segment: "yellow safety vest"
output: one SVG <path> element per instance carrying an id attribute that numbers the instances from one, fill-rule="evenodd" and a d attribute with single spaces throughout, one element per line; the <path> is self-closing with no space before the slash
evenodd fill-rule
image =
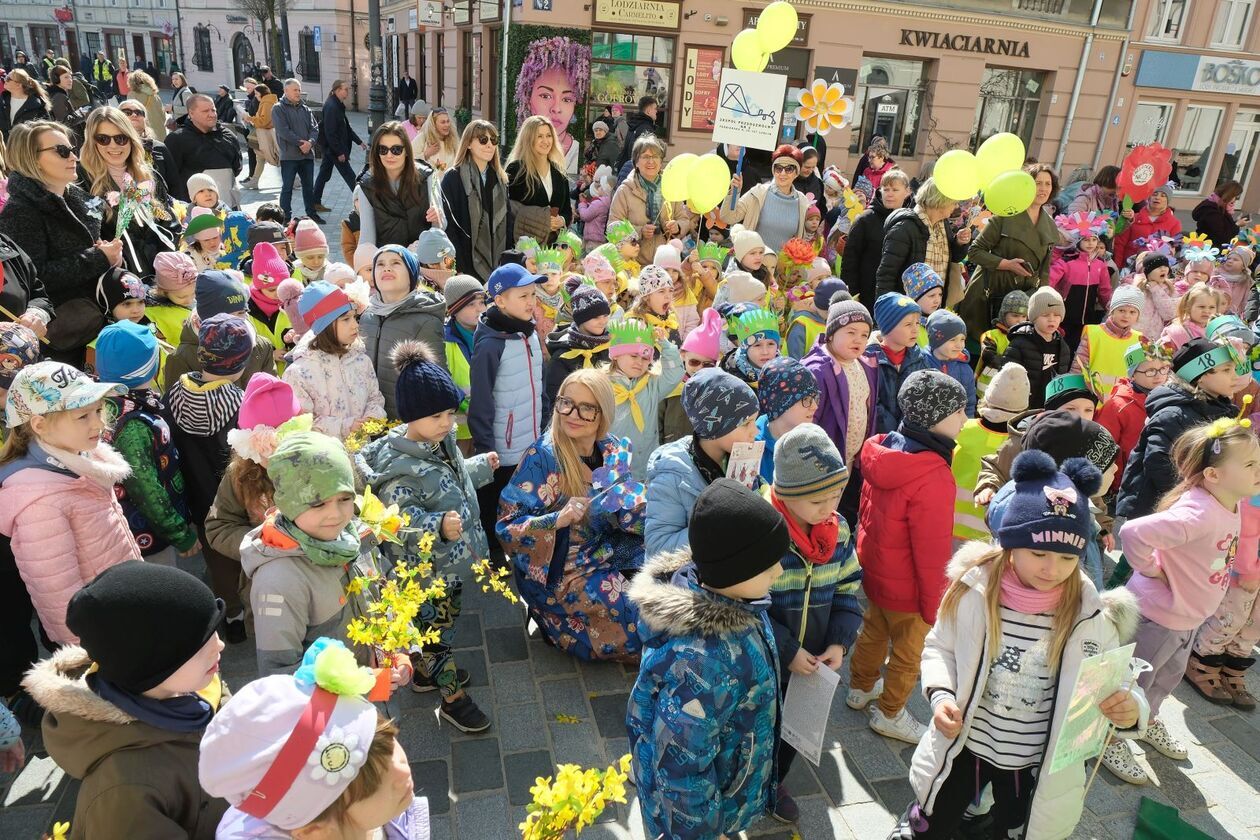
<path id="1" fill-rule="evenodd" d="M 801 322 L 804 326 L 806 338 L 805 350 L 806 354 L 816 345 L 817 339 L 825 333 L 826 327 L 825 321 L 819 321 L 815 318 L 807 317 L 805 312 L 796 312 L 789 321 L 788 329 L 784 332 L 786 349 L 786 335 L 796 323 Z M 787 355 L 785 349 L 782 355 Z"/>
<path id="2" fill-rule="evenodd" d="M 986 508 L 974 503 L 974 494 L 981 466 L 981 459 L 996 452 L 1009 436 L 1007 432 L 994 432 L 984 427 L 978 418 L 966 421 L 957 439 L 951 469 L 956 482 L 956 493 L 953 537 L 962 540 L 986 540 L 991 537 L 985 521 Z"/>
<path id="3" fill-rule="evenodd" d="M 1134 329 L 1129 337 L 1121 339 L 1113 336 L 1101 325 L 1086 325 L 1085 332 L 1088 337 L 1089 349 L 1088 367 L 1084 372 L 1100 402 L 1105 401 L 1119 378 L 1127 376 L 1127 366 L 1125 362 L 1125 354 L 1129 347 L 1142 341 L 1142 334 Z"/>
<path id="4" fill-rule="evenodd" d="M 1000 356 L 1005 353 L 1009 345 L 1009 338 L 1008 333 L 996 327 L 982 334 L 982 343 L 985 338 L 992 340 L 996 348 L 996 352 Z M 997 372 L 997 368 L 983 366 L 983 361 L 977 361 L 977 392 L 982 396 L 988 385 Z"/>
<path id="5" fill-rule="evenodd" d="M 455 385 L 461 389 L 465 395 L 456 414 L 457 430 L 457 440 L 471 440 L 471 433 L 467 421 L 468 398 L 471 380 L 469 362 L 465 357 L 458 342 L 452 341 L 445 341 L 445 356 L 448 371 Z"/>

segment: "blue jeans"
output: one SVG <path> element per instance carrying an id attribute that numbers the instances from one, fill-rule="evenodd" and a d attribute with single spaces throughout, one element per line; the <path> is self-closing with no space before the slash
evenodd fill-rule
<path id="1" fill-rule="evenodd" d="M 349 161 L 349 154 L 346 155 L 346 160 L 338 162 L 336 154 L 326 150 L 322 159 L 318 174 L 315 180 L 314 193 L 314 204 L 321 204 L 325 186 L 331 177 L 334 167 L 344 180 L 348 188 L 353 191 L 355 184 L 355 173 Z"/>
<path id="2" fill-rule="evenodd" d="M 295 178 L 300 178 L 302 186 L 302 195 L 305 214 L 309 216 L 314 213 L 313 183 L 314 179 L 314 160 L 310 158 L 293 160 L 281 160 L 281 174 L 280 205 L 286 216 L 292 218 L 292 194 Z"/>

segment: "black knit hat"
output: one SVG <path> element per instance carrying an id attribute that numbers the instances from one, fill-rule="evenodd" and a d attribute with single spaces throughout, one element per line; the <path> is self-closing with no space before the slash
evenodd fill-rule
<path id="1" fill-rule="evenodd" d="M 397 343 L 391 352 L 391 359 L 398 373 L 395 389 L 395 395 L 398 418 L 405 424 L 449 410 L 458 410 L 464 395 L 445 368 L 425 345 L 415 340 L 407 340 Z"/>
<path id="2" fill-rule="evenodd" d="M 608 300 L 601 291 L 593 286 L 582 285 L 570 296 L 573 323 L 579 325 L 598 317 L 609 315 L 611 311 Z"/>
<path id="3" fill-rule="evenodd" d="M 1153 271 L 1161 267 L 1170 268 L 1170 260 L 1165 256 L 1158 253 L 1147 253 L 1141 264 L 1140 268 L 1143 275 L 1148 275 Z"/>
<path id="4" fill-rule="evenodd" d="M 1108 430 L 1097 423 L 1065 410 L 1043 412 L 1031 421 L 1022 441 L 1023 451 L 1040 450 L 1049 455 L 1058 466 L 1073 457 L 1084 457 L 1101 471 L 1105 471 L 1113 462 L 1118 451 L 1118 447 Z"/>
<path id="5" fill-rule="evenodd" d="M 703 490 L 696 501 L 690 518 L 688 532 L 692 555 L 700 582 L 712 588 L 724 588 L 744 582 L 764 572 L 782 559 L 790 543 L 788 528 L 782 515 L 763 497 L 735 480 L 720 477 Z"/>
<path id="6" fill-rule="evenodd" d="M 66 624 L 98 667 L 100 675 L 122 689 L 138 694 L 160 685 L 202 649 L 219 625 L 225 610 L 223 599 L 217 599 L 208 587 L 196 577 L 177 568 L 132 559 L 107 569 L 72 596 L 66 611 Z"/>

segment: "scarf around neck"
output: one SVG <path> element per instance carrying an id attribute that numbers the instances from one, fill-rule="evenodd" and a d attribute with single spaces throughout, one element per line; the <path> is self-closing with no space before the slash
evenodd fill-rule
<path id="1" fill-rule="evenodd" d="M 370 297 L 366 312 L 374 315 L 380 318 L 386 318 L 390 316 L 410 298 L 413 293 L 410 292 L 397 301 L 390 303 L 383 302 L 378 292 L 374 292 Z"/>
<path id="2" fill-rule="evenodd" d="M 645 192 L 646 213 L 650 224 L 656 224 L 660 214 L 662 205 L 662 196 L 660 190 L 660 177 L 655 181 L 648 181 L 640 174 L 636 172 L 636 180 Z"/>
<path id="3" fill-rule="evenodd" d="M 483 187 L 488 182 L 489 168 L 480 172 L 472 161 L 467 161 L 459 167 L 461 183 L 468 202 L 469 229 L 466 233 L 470 239 L 473 263 L 473 273 L 480 278 L 487 278 L 496 266 L 501 247 L 496 247 L 495 238 L 497 232 L 506 232 L 507 204 L 505 192 L 496 175 L 491 188 L 491 208 L 483 207 Z M 457 227 L 459 222 L 452 221 Z"/>
<path id="4" fill-rule="evenodd" d="M 1063 590 L 1062 584 L 1050 590 L 1043 591 L 1026 586 L 1019 578 L 1012 566 L 1008 565 L 1002 576 L 1001 583 L 1000 603 L 1004 606 L 1022 613 L 1031 615 L 1054 612 L 1058 606 Z"/>
<path id="5" fill-rule="evenodd" d="M 782 500 L 771 490 L 771 503 L 782 515 L 788 526 L 791 542 L 801 556 L 814 565 L 820 565 L 832 560 L 839 540 L 839 516 L 834 511 L 827 520 L 809 527 L 808 532 L 801 528 Z"/>
<path id="6" fill-rule="evenodd" d="M 255 284 L 251 284 L 250 289 L 250 300 L 263 313 L 270 318 L 274 316 L 278 311 L 280 307 L 280 302 L 278 298 L 274 299 L 267 296 L 261 287 Z"/>
<path id="7" fill-rule="evenodd" d="M 724 468 L 716 462 L 700 447 L 698 438 L 693 434 L 688 445 L 688 450 L 695 465 L 706 485 L 710 484 L 719 478 L 724 477 L 725 473 Z"/>
<path id="8" fill-rule="evenodd" d="M 612 382 L 616 405 L 620 405 L 625 402 L 629 402 L 632 419 L 638 431 L 643 432 L 645 422 L 642 408 L 639 403 L 637 397 L 651 381 L 651 374 L 644 374 L 639 380 L 628 387 L 618 380 L 630 381 L 624 374 L 618 374 Z"/>
<path id="9" fill-rule="evenodd" d="M 172 698 L 161 700 L 130 692 L 112 683 L 94 670 L 86 679 L 87 685 L 94 694 L 142 722 L 163 730 L 184 733 L 200 732 L 208 726 L 215 712 L 215 705 L 200 694 L 183 694 Z M 221 693 L 217 674 L 205 693 Z"/>
<path id="10" fill-rule="evenodd" d="M 343 566 L 358 558 L 361 547 L 361 541 L 353 526 L 354 520 L 332 542 L 317 539 L 298 528 L 295 523 L 277 512 L 273 519 L 264 524 L 264 532 L 269 524 L 297 544 L 309 560 L 316 566 L 330 567 Z"/>

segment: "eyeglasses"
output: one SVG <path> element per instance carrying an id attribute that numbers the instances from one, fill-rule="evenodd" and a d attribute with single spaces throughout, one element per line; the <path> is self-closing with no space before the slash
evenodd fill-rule
<path id="1" fill-rule="evenodd" d="M 76 153 L 71 146 L 63 144 L 58 144 L 53 146 L 39 149 L 38 152 L 41 153 L 49 151 L 54 151 L 61 159 L 68 159 Z"/>
<path id="2" fill-rule="evenodd" d="M 807 396 L 798 401 L 805 410 L 813 410 L 817 408 L 818 404 L 818 398 L 814 396 Z"/>
<path id="3" fill-rule="evenodd" d="M 561 396 L 556 399 L 555 406 L 556 412 L 563 416 L 570 416 L 576 411 L 579 419 L 588 422 L 594 422 L 600 414 L 599 406 L 587 403 L 578 403 L 567 397 Z"/>
<path id="4" fill-rule="evenodd" d="M 692 358 L 685 361 L 685 367 L 690 370 L 698 370 L 716 367 L 716 362 L 703 359 L 696 359 Z"/>
<path id="5" fill-rule="evenodd" d="M 146 112 L 136 109 L 124 108 L 119 110 L 126 115 L 132 117 L 146 117 Z"/>
<path id="6" fill-rule="evenodd" d="M 476 135 L 473 139 L 480 144 L 485 145 L 497 145 L 498 141 L 497 136 L 485 134 L 481 135 Z"/>
<path id="7" fill-rule="evenodd" d="M 106 147 L 112 142 L 119 147 L 129 145 L 130 139 L 126 134 L 116 134 L 112 135 L 100 133 L 94 134 L 94 140 L 98 146 Z"/>
<path id="8" fill-rule="evenodd" d="M 404 146 L 400 144 L 395 144 L 391 145 L 377 145 L 377 151 L 378 155 L 387 155 L 400 156 L 404 155 L 406 150 Z"/>
<path id="9" fill-rule="evenodd" d="M 1135 373 L 1153 378 L 1157 378 L 1163 376 L 1169 376 L 1172 372 L 1172 368 L 1169 366 L 1164 366 L 1159 368 L 1137 371 Z"/>
<path id="10" fill-rule="evenodd" d="M 799 172 L 799 168 L 795 165 L 783 164 L 777 164 L 773 166 L 773 171 L 776 173 L 788 173 L 790 172 L 794 173 Z"/>
<path id="11" fill-rule="evenodd" d="M 663 160 L 662 155 L 651 153 L 642 153 L 639 158 L 640 161 L 652 161 L 659 162 Z"/>

